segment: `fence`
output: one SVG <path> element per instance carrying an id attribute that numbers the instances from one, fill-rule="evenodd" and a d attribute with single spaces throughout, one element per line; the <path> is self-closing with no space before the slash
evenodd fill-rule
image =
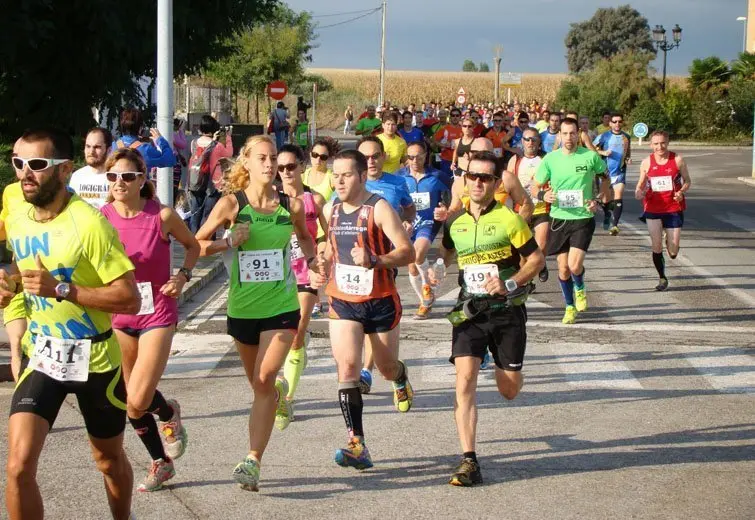
<path id="1" fill-rule="evenodd" d="M 204 86 L 189 85 L 174 83 L 174 106 L 175 112 L 179 112 L 190 113 L 194 112 L 209 113 L 213 112 L 231 114 L 232 110 L 231 94 L 229 88 L 204 87 Z"/>

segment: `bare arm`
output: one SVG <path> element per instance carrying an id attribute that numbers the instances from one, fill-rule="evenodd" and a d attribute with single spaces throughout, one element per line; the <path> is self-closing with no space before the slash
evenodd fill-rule
<path id="1" fill-rule="evenodd" d="M 290 198 L 290 214 L 295 233 L 299 242 L 299 245 L 305 258 L 309 260 L 317 255 L 316 247 L 307 227 L 303 204 L 300 199 Z"/>
<path id="2" fill-rule="evenodd" d="M 635 197 L 637 200 L 641 200 L 644 198 L 646 190 L 645 190 L 647 179 L 647 174 L 649 170 L 650 159 L 648 157 L 642 161 L 640 169 L 640 176 L 635 189 Z"/>
<path id="3" fill-rule="evenodd" d="M 525 262 L 515 274 L 510 277 L 517 282 L 517 286 L 521 287 L 525 285 L 535 277 L 543 268 L 545 264 L 545 258 L 540 248 L 536 248 L 534 252 L 524 257 L 525 258 Z"/>
<path id="4" fill-rule="evenodd" d="M 67 300 L 85 307 L 89 307 L 110 313 L 129 314 L 135 314 L 140 310 L 141 300 L 137 290 L 133 272 L 128 272 L 105 287 L 93 288 L 71 284 Z"/>
<path id="5" fill-rule="evenodd" d="M 325 205 L 326 207 L 326 202 L 324 198 L 320 193 L 314 192 L 313 195 L 315 204 L 317 208 L 318 216 L 318 221 L 326 239 L 327 239 L 328 227 L 328 220 L 325 216 L 324 211 Z"/>
<path id="6" fill-rule="evenodd" d="M 376 267 L 387 268 L 401 267 L 407 265 L 415 261 L 415 252 L 408 235 L 405 230 L 397 214 L 385 200 L 380 200 L 375 207 L 375 221 L 389 240 L 394 245 L 394 249 L 385 255 L 378 256 Z"/>
<path id="7" fill-rule="evenodd" d="M 684 181 L 682 186 L 679 191 L 682 193 L 686 193 L 690 188 L 692 184 L 687 165 L 683 158 L 681 156 L 677 155 L 675 159 L 681 175 Z"/>
<path id="8" fill-rule="evenodd" d="M 238 212 L 238 204 L 234 196 L 229 195 L 221 198 L 216 204 L 212 210 L 205 223 L 196 234 L 196 238 L 200 246 L 200 256 L 210 256 L 214 254 L 228 250 L 229 247 L 226 239 L 216 240 L 209 240 L 217 229 L 227 224 L 232 224 L 235 219 Z M 232 240 L 238 244 L 236 237 Z"/>
<path id="9" fill-rule="evenodd" d="M 162 233 L 164 237 L 171 235 L 181 244 L 183 245 L 186 251 L 184 260 L 183 267 L 190 270 L 194 268 L 200 253 L 200 245 L 185 223 L 173 208 L 167 207 L 161 208 L 162 229 Z"/>
<path id="10" fill-rule="evenodd" d="M 504 188 L 514 202 L 520 205 L 519 214 L 523 219 L 527 220 L 531 217 L 534 210 L 534 204 L 522 186 L 517 176 L 508 171 L 503 171 L 503 180 Z"/>

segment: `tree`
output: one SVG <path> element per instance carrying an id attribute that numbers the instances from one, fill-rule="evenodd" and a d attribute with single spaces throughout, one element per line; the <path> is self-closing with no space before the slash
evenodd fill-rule
<path id="1" fill-rule="evenodd" d="M 739 54 L 739 58 L 731 64 L 731 70 L 732 74 L 739 78 L 747 80 L 755 80 L 755 53 L 743 52 Z"/>
<path id="2" fill-rule="evenodd" d="M 476 65 L 473 61 L 469 59 L 465 59 L 463 64 L 462 71 L 467 72 L 476 72 L 479 70 L 478 69 Z"/>
<path id="3" fill-rule="evenodd" d="M 609 58 L 619 53 L 629 51 L 636 53 L 649 53 L 654 57 L 656 52 L 653 45 L 647 19 L 629 5 L 623 5 L 616 8 L 599 8 L 589 20 L 577 23 L 573 23 L 565 39 L 569 72 L 576 73 L 591 69 L 600 59 Z"/>
<path id="4" fill-rule="evenodd" d="M 489 66 L 487 62 L 480 62 L 479 67 L 479 72 L 490 72 L 490 70 Z"/>
<path id="5" fill-rule="evenodd" d="M 227 52 L 225 57 L 209 62 L 206 69 L 207 75 L 248 98 L 255 97 L 255 116 L 259 122 L 259 101 L 264 95 L 266 86 L 273 80 L 285 80 L 290 86 L 304 81 L 304 63 L 312 60 L 311 52 L 313 48 L 314 30 L 309 12 L 296 13 L 283 4 L 275 8 L 269 20 L 264 24 L 240 29 L 231 34 L 224 42 Z M 247 104 L 247 121 L 249 117 Z"/>
<path id="6" fill-rule="evenodd" d="M 156 3 L 143 0 L 134 2 L 113 2 L 106 0 L 90 0 L 86 2 L 60 2 L 49 0 L 26 0 L 4 9 L 0 34 L 0 134 L 17 135 L 22 128 L 38 124 L 57 125 L 80 134 L 93 124 L 92 107 L 109 107 L 116 112 L 125 104 L 143 104 L 143 97 L 137 86 L 138 77 L 155 75 L 157 30 Z M 220 37 L 239 26 L 265 19 L 278 0 L 216 0 L 209 7 L 206 0 L 183 0 L 174 4 L 174 72 L 177 76 L 195 72 L 210 58 L 218 58 L 225 50 Z"/>
<path id="7" fill-rule="evenodd" d="M 726 83 L 731 75 L 731 71 L 727 62 L 716 56 L 712 56 L 700 59 L 701 58 L 694 59 L 689 69 L 688 83 L 694 89 L 701 89 L 708 90 Z"/>

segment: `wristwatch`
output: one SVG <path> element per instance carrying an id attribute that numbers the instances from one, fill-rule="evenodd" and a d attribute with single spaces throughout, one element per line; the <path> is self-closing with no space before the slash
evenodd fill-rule
<path id="1" fill-rule="evenodd" d="M 512 279 L 507 279 L 504 283 L 505 289 L 506 289 L 508 293 L 510 293 L 518 289 L 518 283 Z"/>
<path id="2" fill-rule="evenodd" d="M 378 257 L 375 255 L 370 255 L 370 263 L 369 268 L 372 269 L 377 265 L 378 261 Z"/>
<path id="3" fill-rule="evenodd" d="M 191 280 L 192 276 L 192 270 L 189 269 L 185 267 L 181 267 L 178 271 L 178 273 L 183 274 L 186 279 L 187 283 Z"/>
<path id="4" fill-rule="evenodd" d="M 67 298 L 70 292 L 70 283 L 62 282 L 55 286 L 56 301 L 61 302 Z"/>

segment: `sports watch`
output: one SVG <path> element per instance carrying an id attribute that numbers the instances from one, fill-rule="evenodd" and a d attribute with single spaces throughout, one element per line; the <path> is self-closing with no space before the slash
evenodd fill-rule
<path id="1" fill-rule="evenodd" d="M 67 298 L 70 292 L 70 284 L 65 282 L 60 282 L 62 283 L 57 284 L 55 288 L 56 300 L 57 302 L 61 302 Z"/>
<path id="2" fill-rule="evenodd" d="M 191 280 L 192 276 L 192 270 L 185 267 L 181 267 L 178 271 L 178 273 L 183 274 L 186 279 L 187 283 Z"/>
<path id="3" fill-rule="evenodd" d="M 507 279 L 504 283 L 505 289 L 506 289 L 508 293 L 510 293 L 518 289 L 518 283 L 512 279 Z"/>

